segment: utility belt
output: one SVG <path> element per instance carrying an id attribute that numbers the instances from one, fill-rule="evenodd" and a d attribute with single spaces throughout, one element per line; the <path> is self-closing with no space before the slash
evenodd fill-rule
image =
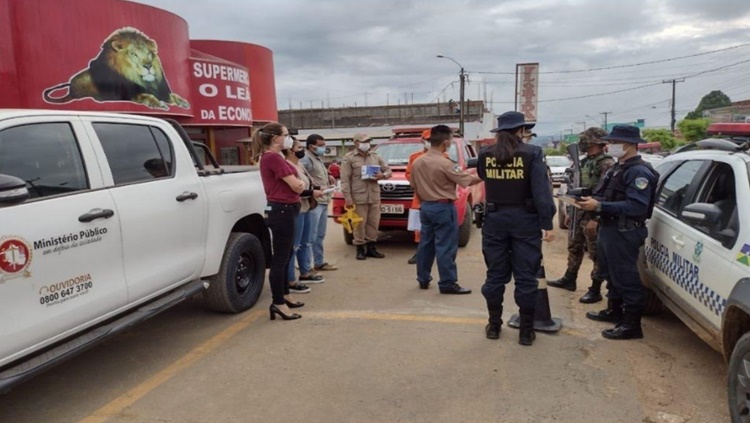
<path id="1" fill-rule="evenodd" d="M 532 213 L 536 213 L 535 203 L 533 199 L 528 199 L 522 204 L 506 204 L 486 202 L 486 212 L 492 212 L 507 209 L 522 209 L 527 212 Z"/>
<path id="2" fill-rule="evenodd" d="M 599 220 L 600 224 L 604 226 L 612 226 L 617 225 L 619 231 L 625 231 L 632 230 L 636 228 L 644 227 L 646 223 L 645 220 L 639 220 L 623 216 L 609 217 L 600 216 Z"/>

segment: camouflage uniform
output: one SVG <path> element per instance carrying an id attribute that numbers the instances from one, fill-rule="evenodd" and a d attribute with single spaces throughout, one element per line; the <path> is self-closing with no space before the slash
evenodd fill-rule
<path id="1" fill-rule="evenodd" d="M 568 263 L 565 275 L 562 279 L 548 282 L 550 286 L 564 288 L 572 291 L 576 291 L 576 279 L 586 251 L 593 262 L 593 269 L 591 273 L 592 285 L 587 294 L 580 301 L 587 303 L 601 300 L 600 287 L 603 281 L 599 272 L 599 266 L 596 255 L 596 247 L 597 233 L 590 236 L 586 235 L 585 228 L 592 218 L 593 214 L 579 210 L 576 217 L 576 221 L 570 223 L 573 229 L 573 234 L 568 240 Z M 588 156 L 580 162 L 580 174 L 581 187 L 593 189 L 597 186 L 604 173 L 615 163 L 614 158 L 604 153 L 594 156 Z M 580 146 L 583 151 L 587 150 L 588 144 L 607 144 L 600 139 L 608 134 L 602 128 L 589 128 L 580 135 Z"/>

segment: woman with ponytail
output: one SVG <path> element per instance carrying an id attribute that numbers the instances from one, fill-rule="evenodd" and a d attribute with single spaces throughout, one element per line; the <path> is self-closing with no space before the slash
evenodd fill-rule
<path id="1" fill-rule="evenodd" d="M 287 274 L 287 270 L 292 254 L 296 218 L 300 210 L 300 195 L 308 196 L 313 192 L 305 189 L 305 183 L 298 177 L 297 170 L 282 157 L 281 150 L 293 148 L 293 141 L 286 127 L 278 123 L 273 122 L 265 125 L 254 133 L 251 145 L 253 160 L 258 162 L 267 200 L 266 215 L 266 222 L 272 233 L 272 243 L 273 251 L 269 277 L 273 300 L 269 310 L 271 320 L 275 320 L 277 314 L 285 320 L 300 319 L 301 315 L 291 312 L 290 308 L 302 307 L 304 303 L 296 302 L 290 297 Z"/>

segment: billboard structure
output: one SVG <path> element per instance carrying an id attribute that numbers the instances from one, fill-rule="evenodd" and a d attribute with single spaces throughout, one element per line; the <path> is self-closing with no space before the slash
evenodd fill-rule
<path id="1" fill-rule="evenodd" d="M 524 114 L 526 121 L 537 122 L 538 110 L 539 68 L 539 63 L 522 63 L 516 65 L 515 110 Z"/>

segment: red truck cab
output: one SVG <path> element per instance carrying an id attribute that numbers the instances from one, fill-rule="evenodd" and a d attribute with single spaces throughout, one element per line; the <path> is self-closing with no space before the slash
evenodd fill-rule
<path id="1" fill-rule="evenodd" d="M 428 128 L 422 127 L 393 129 L 394 135 L 388 140 L 376 146 L 376 151 L 390 167 L 392 171 L 392 178 L 385 180 L 379 181 L 381 193 L 381 218 L 378 230 L 384 231 L 393 230 L 407 230 L 408 214 L 415 192 L 404 175 L 410 155 L 423 149 L 425 144 L 421 137 L 421 133 Z M 468 244 L 471 233 L 473 205 L 484 201 L 484 182 L 465 188 L 458 186 L 456 203 L 459 225 L 459 246 L 463 247 Z M 473 146 L 456 135 L 448 152 L 449 158 L 461 169 L 470 173 L 476 173 L 476 169 L 467 167 L 468 160 L 478 156 Z M 333 215 L 335 220 L 344 213 L 344 198 L 342 193 L 336 192 L 333 198 Z M 344 238 L 347 244 L 352 244 L 352 235 L 344 230 Z"/>

